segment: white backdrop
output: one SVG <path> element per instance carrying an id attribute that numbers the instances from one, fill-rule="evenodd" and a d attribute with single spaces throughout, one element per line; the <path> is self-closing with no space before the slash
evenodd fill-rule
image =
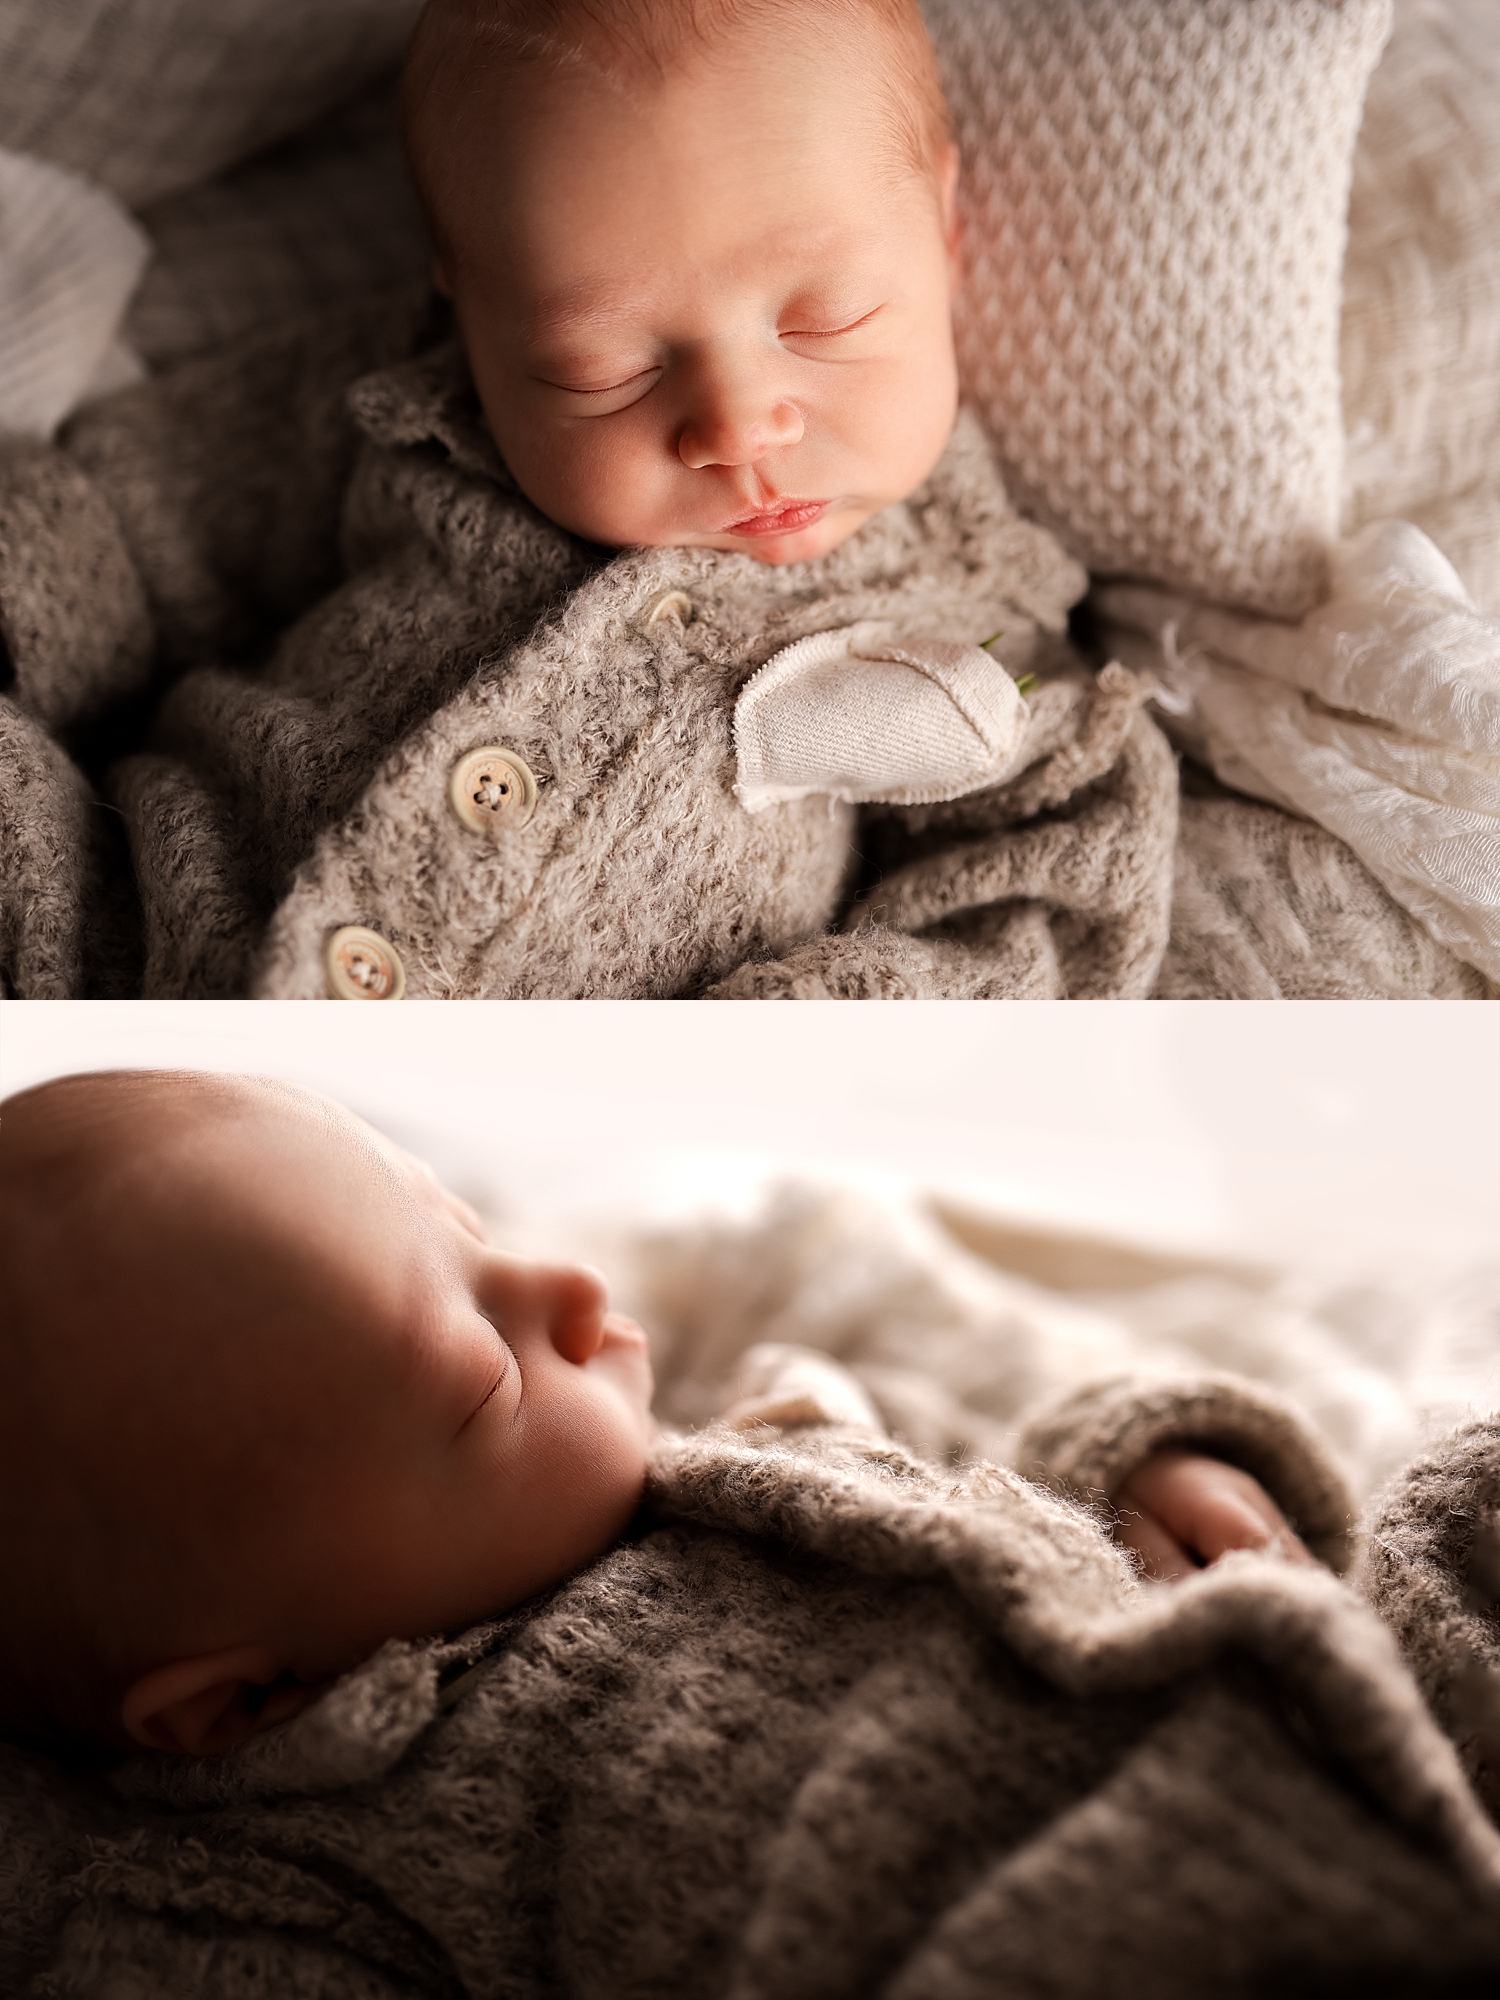
<path id="1" fill-rule="evenodd" d="M 367 1008 L 309 1004 L 8 1003 L 0 1011 L 0 1088 L 7 1092 L 69 1069 L 134 1065 L 219 1067 L 273 1073 L 320 1088 L 376 1118 L 458 1181 L 523 1215 L 665 1209 L 740 1196 L 769 1173 L 789 1168 L 886 1186 L 952 1189 L 1022 1214 L 1173 1245 L 1375 1261 L 1415 1254 L 1464 1263 L 1500 1255 L 1500 1008 L 1481 1004 L 747 1005 L 548 1003 Z"/>

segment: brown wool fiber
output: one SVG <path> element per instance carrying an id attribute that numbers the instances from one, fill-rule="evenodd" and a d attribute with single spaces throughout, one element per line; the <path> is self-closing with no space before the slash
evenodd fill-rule
<path id="1" fill-rule="evenodd" d="M 1457 1654 L 1494 1663 L 1497 1623 L 1472 1590 L 1473 1535 L 1444 1525 L 1493 1507 L 1500 1430 L 1476 1424 L 1390 1487 L 1375 1521 L 1360 1597 L 1334 1575 L 1243 1554 L 1170 1589 L 1139 1585 L 1094 1513 L 1145 1449 L 1187 1440 L 1253 1466 L 1327 1559 L 1348 1561 L 1351 1496 L 1301 1418 L 1267 1390 L 1210 1377 L 1103 1383 L 1033 1421 L 1018 1455 L 1055 1490 L 989 1465 L 943 1469 L 868 1431 L 765 1428 L 667 1439 L 658 1451 L 639 1530 L 576 1578 L 504 1620 L 441 1642 L 389 1645 L 304 1715 L 220 1760 L 131 1759 L 105 1784 L 63 1781 L 35 1754 L 0 1750 L 0 1877 L 30 1889 L 8 1904 L 0 1978 L 42 2000 L 190 1993 L 204 2000 L 394 2000 L 402 1996 L 725 1996 L 725 2000 L 981 2000 L 1129 1992 L 1157 2000 L 1278 1991 L 1404 1991 L 1500 1975 L 1500 1839 L 1464 1774 L 1474 1731 L 1455 1745 L 1431 1716 L 1402 1653 L 1433 1692 L 1452 1681 Z"/>

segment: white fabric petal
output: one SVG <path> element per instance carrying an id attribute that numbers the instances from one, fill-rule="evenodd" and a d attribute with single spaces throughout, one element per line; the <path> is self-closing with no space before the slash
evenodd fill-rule
<path id="1" fill-rule="evenodd" d="M 1339 548 L 1333 563 L 1333 596 L 1296 625 L 1193 604 L 1149 587 L 1116 586 L 1098 593 L 1103 616 L 1157 641 L 1157 664 L 1180 717 L 1179 732 L 1227 784 L 1300 813 L 1346 841 L 1391 895 L 1462 959 L 1500 980 L 1500 622 L 1478 611 L 1450 564 L 1422 532 L 1406 522 L 1380 522 Z"/>
<path id="2" fill-rule="evenodd" d="M 1025 733 L 1026 708 L 1006 667 L 979 647 L 928 638 L 894 640 L 883 625 L 862 624 L 805 638 L 772 657 L 745 686 L 735 708 L 734 728 L 738 765 L 737 795 L 750 813 L 817 793 L 852 803 L 931 803 L 958 797 L 1003 777 Z"/>
<path id="3" fill-rule="evenodd" d="M 34 157 L 0 148 L 0 431 L 45 439 L 90 395 L 138 378 L 141 368 L 117 338 L 123 314 L 151 253 L 150 241 L 115 198 L 72 173 Z"/>

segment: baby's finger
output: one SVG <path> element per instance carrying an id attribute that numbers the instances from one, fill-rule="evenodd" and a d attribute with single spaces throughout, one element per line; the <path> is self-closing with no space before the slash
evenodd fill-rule
<path id="1" fill-rule="evenodd" d="M 1233 1468 L 1221 1467 L 1214 1476 L 1203 1478 L 1195 1509 L 1190 1539 L 1193 1549 L 1208 1564 L 1232 1550 L 1247 1549 L 1278 1554 L 1287 1560 L 1312 1564 L 1314 1560 L 1264 1490 Z"/>
<path id="2" fill-rule="evenodd" d="M 1118 1515 L 1114 1538 L 1136 1554 L 1142 1575 L 1152 1581 L 1175 1581 L 1195 1572 L 1199 1566 L 1185 1546 L 1154 1516 L 1138 1508 L 1123 1507 Z"/>

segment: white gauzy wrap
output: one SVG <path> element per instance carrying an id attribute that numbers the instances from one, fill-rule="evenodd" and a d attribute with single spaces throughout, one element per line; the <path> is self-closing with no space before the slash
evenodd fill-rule
<path id="1" fill-rule="evenodd" d="M 1157 673 L 1179 741 L 1209 764 L 1224 783 L 1309 818 L 1344 840 L 1390 893 L 1443 944 L 1494 979 L 1500 979 L 1500 622 L 1478 610 L 1452 566 L 1426 535 L 1406 521 L 1374 522 L 1334 552 L 1330 598 L 1296 624 L 1196 604 L 1154 588 L 1117 584 L 1097 592 L 1109 644 L 1130 665 Z"/>
<path id="2" fill-rule="evenodd" d="M 33 156 L 0 148 L 0 432 L 45 439 L 86 399 L 141 378 L 143 369 L 118 336 L 123 315 L 151 253 L 150 240 L 113 196 L 74 173 Z"/>

